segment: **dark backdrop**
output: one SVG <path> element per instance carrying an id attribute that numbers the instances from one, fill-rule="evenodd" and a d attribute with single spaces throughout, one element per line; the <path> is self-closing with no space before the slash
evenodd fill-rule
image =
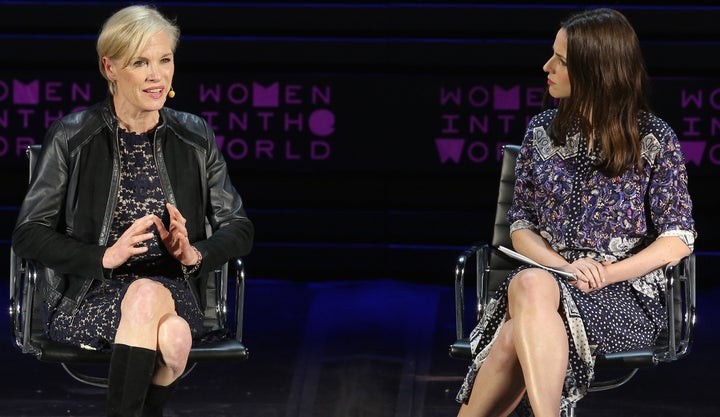
<path id="1" fill-rule="evenodd" d="M 167 106 L 204 115 L 214 127 L 236 184 L 257 227 L 257 246 L 248 259 L 249 276 L 303 280 L 392 277 L 427 282 L 449 282 L 454 256 L 466 244 L 490 237 L 496 193 L 499 149 L 505 143 L 520 143 L 528 118 L 540 110 L 546 77 L 541 68 L 548 57 L 559 21 L 583 7 L 572 2 L 483 4 L 412 2 L 270 2 L 155 2 L 163 12 L 176 19 L 183 33 L 176 56 L 175 97 Z M 7 253 L 12 226 L 26 187 L 24 147 L 40 140 L 50 121 L 105 97 L 106 85 L 97 70 L 94 41 L 102 21 L 127 2 L 0 2 L 0 177 L 5 185 L 0 201 L 0 235 Z M 623 11 L 637 29 L 654 83 L 653 106 L 676 129 L 686 153 L 699 237 L 696 248 L 701 262 L 710 263 L 719 248 L 712 214 L 720 153 L 720 81 L 716 75 L 720 66 L 720 8 L 708 2 L 656 2 L 654 6 L 607 3 Z"/>

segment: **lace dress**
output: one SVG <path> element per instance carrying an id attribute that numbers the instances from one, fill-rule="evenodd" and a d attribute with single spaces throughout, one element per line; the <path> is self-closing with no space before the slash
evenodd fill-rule
<path id="1" fill-rule="evenodd" d="M 203 329 L 203 315 L 195 294 L 190 287 L 190 283 L 181 276 L 178 264 L 166 251 L 156 231 L 154 238 L 144 242 L 149 251 L 130 258 L 125 264 L 113 271 L 111 279 L 95 280 L 75 315 L 58 312 L 47 312 L 46 330 L 51 339 L 91 349 L 109 349 L 119 324 L 120 316 L 120 304 L 129 284 L 138 278 L 149 278 L 162 283 L 172 292 L 177 313 L 189 323 L 194 337 L 200 336 Z M 111 246 L 135 220 L 149 214 L 155 214 L 162 219 L 167 219 L 165 200 L 159 178 L 152 147 L 152 132 L 139 135 L 120 130 L 119 139 L 121 166 L 119 193 L 107 246 Z"/>

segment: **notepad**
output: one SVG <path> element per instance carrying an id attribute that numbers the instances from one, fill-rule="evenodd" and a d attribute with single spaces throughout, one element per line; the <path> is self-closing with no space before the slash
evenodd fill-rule
<path id="1" fill-rule="evenodd" d="M 573 273 L 568 272 L 553 268 L 540 264 L 529 258 L 515 251 L 504 246 L 500 245 L 497 249 L 508 256 L 512 258 L 522 262 L 548 271 L 553 272 L 566 278 L 572 281 L 577 281 L 577 276 Z"/>

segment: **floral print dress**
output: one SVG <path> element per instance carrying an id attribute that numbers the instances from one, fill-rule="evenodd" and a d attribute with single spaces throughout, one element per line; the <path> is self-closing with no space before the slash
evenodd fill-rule
<path id="1" fill-rule="evenodd" d="M 594 168 L 594 162 L 600 156 L 597 149 L 588 150 L 588 141 L 577 128 L 567 138 L 565 146 L 555 146 L 546 131 L 557 111 L 552 109 L 535 116 L 529 124 L 516 165 L 516 180 L 513 199 L 508 215 L 511 230 L 530 229 L 541 235 L 556 251 L 570 262 L 588 256 L 598 261 L 618 261 L 628 257 L 660 236 L 678 236 L 692 249 L 696 234 L 691 213 L 692 205 L 687 186 L 687 175 L 677 135 L 663 120 L 650 113 L 642 112 L 638 120 L 642 146 L 643 168 L 629 170 L 619 177 L 609 178 Z M 562 277 L 556 276 L 561 297 L 560 311 L 566 328 L 570 348 L 568 366 L 561 405 L 561 414 L 565 413 L 584 396 L 593 377 L 594 356 L 599 353 L 609 353 L 651 346 L 666 324 L 664 293 L 665 278 L 662 270 L 658 269 L 641 277 L 609 285 L 597 291 L 586 293 L 572 286 Z M 488 304 L 481 319 L 470 335 L 474 359 L 456 399 L 460 402 L 467 402 L 478 370 L 486 358 L 505 320 L 507 309 L 507 290 L 510 281 L 520 268 L 511 273 Z M 517 410 L 520 415 L 532 414 L 524 400 Z"/>

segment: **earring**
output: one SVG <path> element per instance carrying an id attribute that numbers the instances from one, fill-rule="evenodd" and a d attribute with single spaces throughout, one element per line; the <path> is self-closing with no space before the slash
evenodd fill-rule
<path id="1" fill-rule="evenodd" d="M 176 94 L 172 86 L 171 86 L 169 91 L 167 95 L 170 98 L 174 98 Z"/>

